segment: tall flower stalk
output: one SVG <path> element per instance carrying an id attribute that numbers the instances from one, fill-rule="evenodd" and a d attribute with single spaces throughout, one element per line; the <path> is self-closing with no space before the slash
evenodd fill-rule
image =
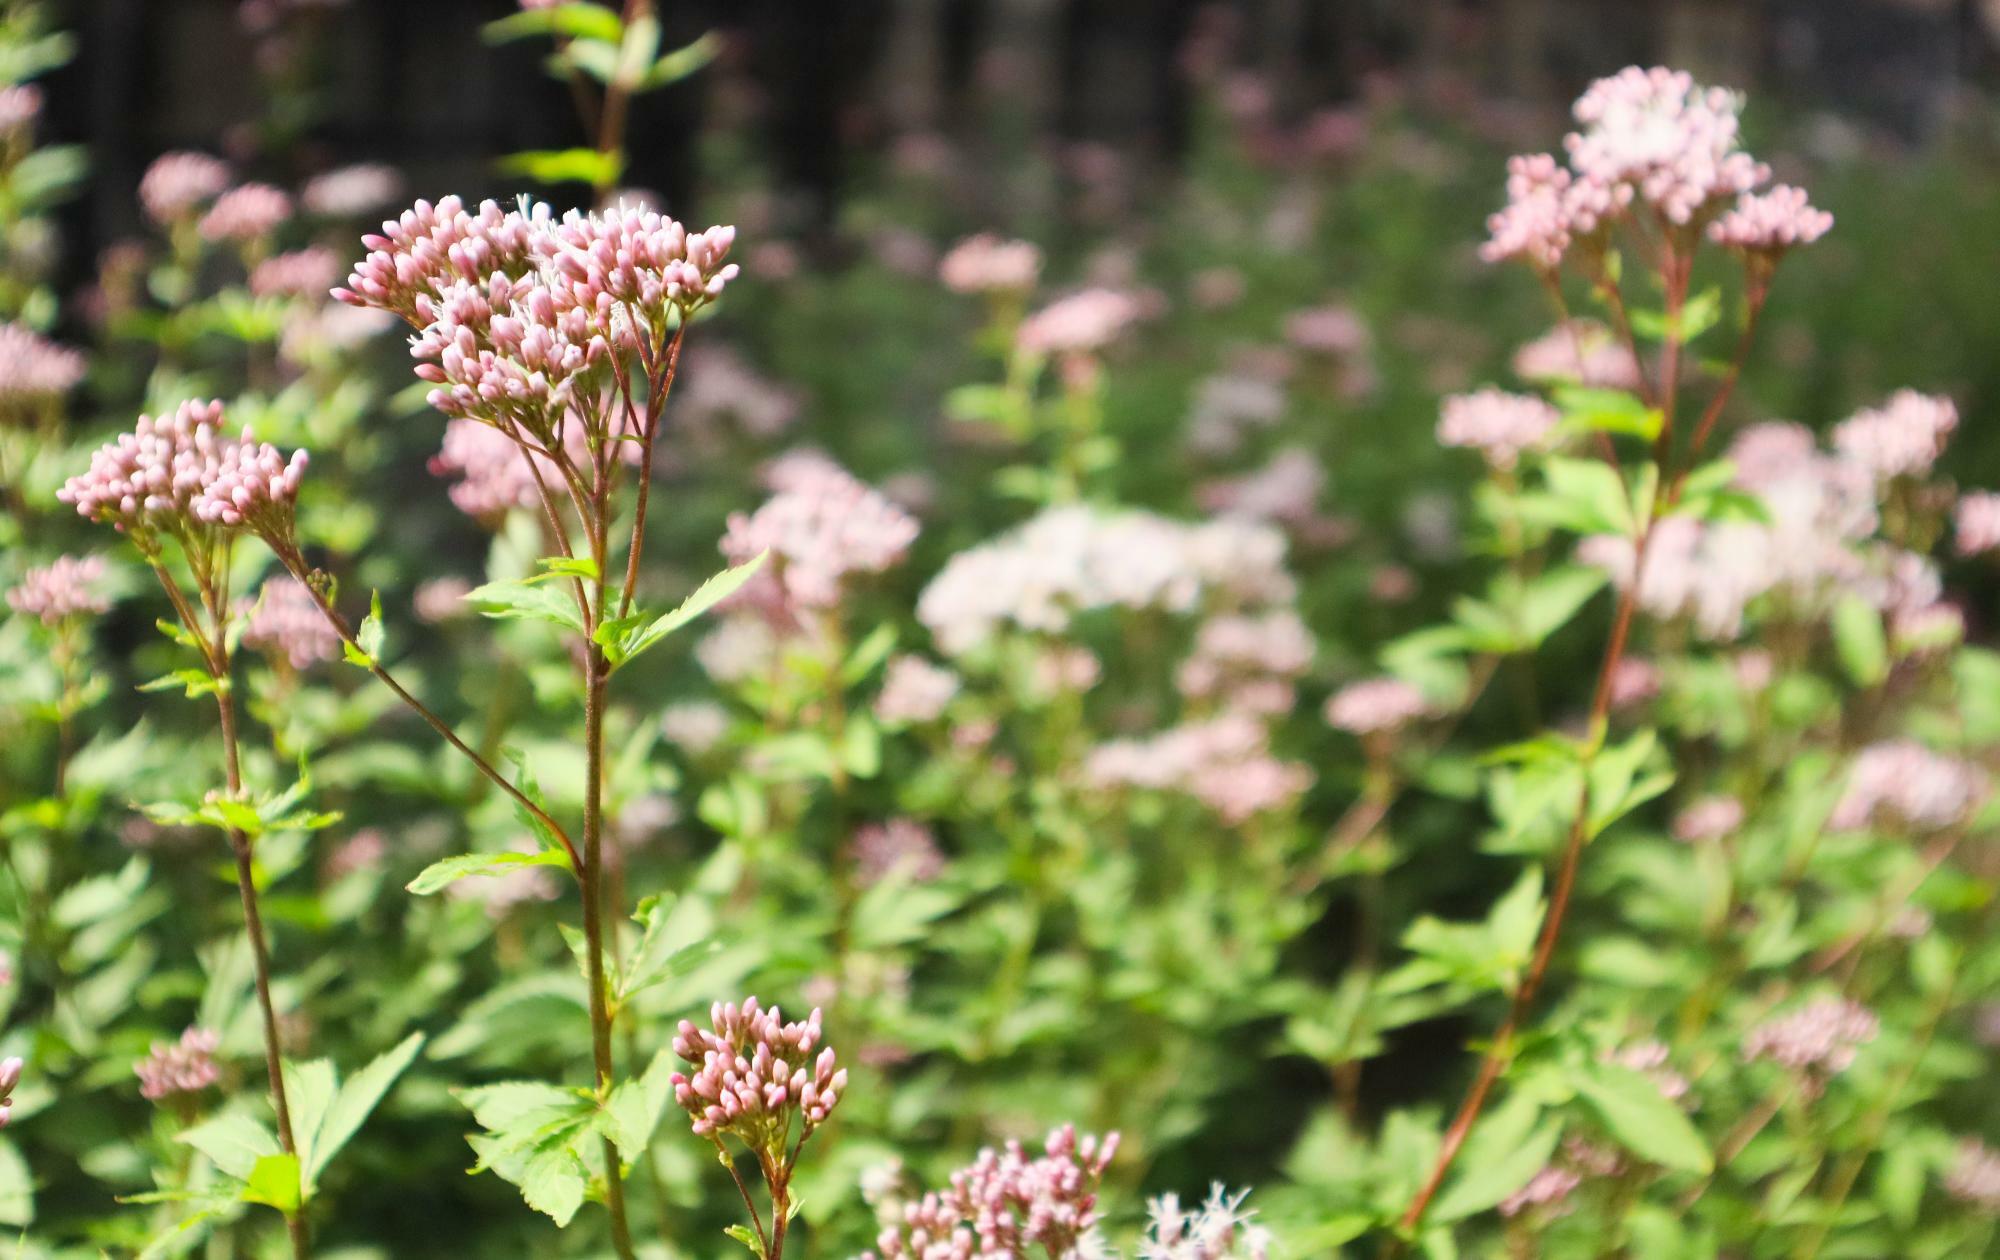
<path id="1" fill-rule="evenodd" d="M 430 402 L 452 420 L 487 426 L 503 437 L 527 466 L 554 550 L 541 575 L 567 594 L 531 582 L 491 584 L 470 596 L 489 615 L 542 621 L 575 635 L 586 761 L 580 838 L 573 838 L 522 783 L 505 776 L 396 680 L 380 660 L 382 632 L 379 608 L 357 629 L 337 611 L 334 580 L 309 564 L 296 535 L 291 507 L 304 459 L 247 442 L 201 483 L 205 512 L 221 526 L 253 530 L 309 592 L 356 664 L 365 667 L 518 805 L 548 847 L 534 861 L 569 868 L 580 886 L 594 1094 L 601 1108 L 616 1086 L 606 918 L 624 909 L 608 904 L 604 827 L 605 727 L 613 672 L 701 609 L 697 603 L 658 617 L 637 608 L 655 441 L 689 320 L 719 295 L 738 269 L 726 261 L 734 229 L 693 233 L 659 214 L 621 208 L 556 220 L 546 206 L 464 208 L 456 198 L 418 205 L 365 240 L 371 251 L 335 296 L 350 304 L 390 311 L 411 324 L 418 374 L 435 385 Z M 621 1153 L 609 1133 L 603 1135 L 604 1195 L 614 1249 L 628 1260 L 634 1253 L 625 1202 Z M 622 516 L 626 473 L 636 482 L 629 519 Z M 473 871 L 461 862 L 433 885 Z"/>
<path id="2" fill-rule="evenodd" d="M 178 626 L 162 625 L 172 638 L 195 652 L 200 664 L 162 681 L 214 699 L 226 786 L 219 800 L 214 792 L 189 819 L 217 825 L 226 834 L 233 856 L 259 1008 L 269 1086 L 281 1148 L 289 1156 L 298 1153 L 282 1064 L 280 1036 L 272 991 L 270 954 L 256 887 L 254 835 L 269 819 L 247 797 L 241 769 L 232 670 L 238 623 L 231 610 L 230 583 L 234 546 L 245 522 L 225 509 L 222 498 L 243 477 L 250 435 L 233 440 L 225 435 L 221 403 L 187 402 L 171 416 L 140 417 L 136 430 L 97 451 L 87 472 L 71 479 L 58 494 L 86 518 L 114 525 L 129 537 L 156 576 L 175 610 Z M 291 509 L 306 462 L 303 452 L 282 467 L 259 468 L 266 515 L 290 529 Z M 301 1260 L 309 1254 L 307 1225 L 297 1209 L 284 1212 L 293 1253 Z M 192 588 L 192 596 L 173 566 L 176 554 Z"/>
<path id="3" fill-rule="evenodd" d="M 1594 832 L 1592 772 L 1605 748 L 1617 677 L 1627 654 L 1658 526 L 1677 510 L 1740 377 L 1777 264 L 1793 246 L 1814 241 L 1831 226 L 1831 216 L 1808 205 L 1803 192 L 1783 186 L 1758 193 L 1770 171 L 1738 147 L 1738 98 L 1722 90 L 1699 88 L 1684 72 L 1631 69 L 1595 83 L 1574 108 L 1581 130 L 1567 137 L 1568 167 L 1547 154 L 1514 158 L 1509 166 L 1509 204 L 1491 218 L 1487 261 L 1525 261 L 1556 300 L 1558 316 L 1569 322 L 1561 283 L 1566 272 L 1579 275 L 1604 307 L 1636 370 L 1641 422 L 1628 430 L 1650 440 L 1629 486 L 1620 476 L 1620 493 L 1628 497 L 1629 564 L 1619 590 L 1575 762 L 1580 785 L 1555 865 L 1548 903 L 1531 955 L 1423 1182 L 1398 1221 L 1404 1241 L 1414 1235 L 1519 1046 L 1518 1039 L 1547 976 L 1568 916 L 1584 849 Z M 1688 391 L 1687 346 L 1720 318 L 1719 294 L 1691 294 L 1695 262 L 1705 242 L 1719 245 L 1742 260 L 1744 318 L 1734 355 L 1684 439 L 1678 427 Z M 1641 322 L 1626 303 L 1623 258 L 1629 255 L 1657 283 L 1664 307 L 1649 323 L 1661 343 L 1650 369 L 1638 340 Z M 1618 472 L 1617 449 L 1598 428 L 1599 453 Z"/>

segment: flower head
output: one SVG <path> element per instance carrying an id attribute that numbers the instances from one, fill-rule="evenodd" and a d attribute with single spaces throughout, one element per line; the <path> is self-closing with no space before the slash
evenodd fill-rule
<path id="1" fill-rule="evenodd" d="M 249 289 L 256 297 L 283 296 L 322 299 L 329 287 L 339 278 L 340 262 L 332 250 L 322 245 L 276 255 L 262 261 L 251 272 L 248 278 Z"/>
<path id="2" fill-rule="evenodd" d="M 249 615 L 242 642 L 275 659 L 284 659 L 292 669 L 302 670 L 317 662 L 337 659 L 341 653 L 341 639 L 327 620 L 310 592 L 294 578 L 282 577 L 266 582 Z"/>
<path id="3" fill-rule="evenodd" d="M 1966 1138 L 1960 1143 L 1952 1166 L 1943 1179 L 1943 1186 L 1948 1194 L 1987 1215 L 2000 1215 L 2000 1154 L 1976 1138 Z"/>
<path id="4" fill-rule="evenodd" d="M 1271 1246 L 1270 1230 L 1253 1223 L 1255 1213 L 1242 1208 L 1249 1191 L 1229 1192 L 1218 1182 L 1203 1205 L 1191 1210 L 1183 1209 L 1177 1196 L 1170 1193 L 1148 1200 L 1149 1225 L 1138 1249 L 1139 1260 L 1266 1260 Z"/>
<path id="5" fill-rule="evenodd" d="M 94 453 L 87 472 L 71 478 L 58 492 L 59 500 L 74 505 L 84 518 L 112 523 L 121 530 L 182 525 L 192 520 L 192 505 L 213 480 L 229 443 L 221 432 L 222 403 L 188 401 L 172 413 L 157 418 L 141 415 L 133 433 L 123 434 Z"/>
<path id="6" fill-rule="evenodd" d="M 1425 716 L 1429 711 L 1429 704 L 1415 687 L 1398 679 L 1383 677 L 1349 684 L 1329 698 L 1325 708 L 1325 719 L 1334 728 L 1365 736 L 1395 731 Z"/>
<path id="7" fill-rule="evenodd" d="M 851 844 L 857 882 L 864 887 L 874 886 L 898 872 L 913 882 L 922 883 L 935 879 L 944 869 L 944 858 L 930 829 L 913 819 L 899 817 L 880 823 L 865 824 L 854 832 Z"/>
<path id="8" fill-rule="evenodd" d="M 1742 803 L 1734 797 L 1714 795 L 1698 799 L 1682 810 L 1673 820 L 1672 833 L 1675 839 L 1688 843 L 1722 839 L 1735 833 L 1743 824 L 1745 813 Z"/>
<path id="9" fill-rule="evenodd" d="M 1829 826 L 1843 830 L 1859 829 L 1873 823 L 1904 826 L 1919 831 L 1935 831 L 1963 822 L 1984 801 L 1991 787 L 1987 776 L 1973 763 L 1936 753 L 1911 739 L 1896 739 L 1869 745 L 1855 759 L 1844 791 L 1829 820 Z"/>
<path id="10" fill-rule="evenodd" d="M 1018 1141 L 1010 1141 L 1002 1152 L 984 1148 L 972 1164 L 952 1174 L 948 1190 L 927 1193 L 915 1203 L 889 1199 L 875 1250 L 863 1260 L 967 1260 L 971 1257 L 1026 1257 L 1039 1251 L 1052 1260 L 1081 1260 L 1101 1253 L 1097 1207 L 1097 1187 L 1118 1146 L 1118 1135 L 1079 1138 L 1073 1126 L 1066 1125 L 1050 1133 L 1040 1156 L 1030 1158 Z"/>
<path id="11" fill-rule="evenodd" d="M 361 163 L 333 169 L 313 178 L 304 186 L 300 201 L 307 211 L 323 218 L 343 219 L 375 214 L 395 200 L 401 188 L 401 177 L 394 168 L 383 164 Z"/>
<path id="12" fill-rule="evenodd" d="M 1954 541 L 1958 555 L 1967 556 L 1988 552 L 2000 547 L 2000 493 L 1974 492 L 1961 497 L 1956 507 L 1954 518 Z"/>
<path id="13" fill-rule="evenodd" d="M 850 575 L 883 572 L 900 562 L 919 531 L 916 520 L 877 491 L 826 460 L 789 479 L 786 487 L 753 513 L 732 513 L 720 548 L 731 564 L 742 564 L 767 551 L 772 559 L 735 598 L 782 622 L 802 611 L 837 607 Z"/>
<path id="14" fill-rule="evenodd" d="M 227 164 L 208 155 L 194 152 L 173 152 L 161 156 L 148 167 L 139 184 L 139 197 L 147 215 L 160 225 L 167 226 L 186 219 L 195 209 L 211 200 L 228 187 L 231 176 Z"/>
<path id="15" fill-rule="evenodd" d="M 1793 247 L 1818 241 L 1833 225 L 1833 215 L 1809 205 L 1805 191 L 1789 185 L 1777 185 L 1763 193 L 1744 192 L 1733 207 L 1709 226 L 1709 237 L 1726 248 L 1746 254 L 1777 256 Z"/>
<path id="16" fill-rule="evenodd" d="M 1745 1061 L 1769 1059 L 1799 1076 L 1802 1090 L 1815 1097 L 1822 1091 L 1826 1080 L 1844 1071 L 1854 1060 L 1858 1047 L 1875 1039 L 1880 1023 L 1871 1011 L 1847 999 L 1827 998 L 1813 1001 L 1790 1014 L 1769 1021 L 1752 1030 L 1743 1043 L 1742 1054 Z"/>
<path id="17" fill-rule="evenodd" d="M 1539 449 L 1547 444 L 1561 420 L 1555 408 L 1539 398 L 1485 388 L 1475 393 L 1446 398 L 1437 430 L 1438 442 L 1447 447 L 1466 447 L 1479 450 L 1495 469 L 1512 470 L 1523 451 Z"/>
<path id="18" fill-rule="evenodd" d="M 28 570 L 19 584 L 6 593 L 6 601 L 17 613 L 38 618 L 46 625 L 55 626 L 71 617 L 101 613 L 109 607 L 109 600 L 98 587 L 106 570 L 102 557 L 94 555 L 83 557 L 63 555 L 46 566 Z"/>
<path id="19" fill-rule="evenodd" d="M 221 194 L 200 221 L 199 230 L 204 238 L 213 242 L 251 243 L 265 240 L 292 215 L 291 197 L 279 188 L 266 184 L 249 182 Z"/>
<path id="20" fill-rule="evenodd" d="M 1131 295 L 1115 290 L 1095 287 L 1060 299 L 1029 316 L 1018 329 L 1017 342 L 1021 349 L 1033 353 L 1053 355 L 1086 355 L 1104 350 L 1140 316 L 1140 305 Z"/>
<path id="21" fill-rule="evenodd" d="M 813 1053 L 822 1036 L 822 1014 L 816 1008 L 806 1020 L 784 1023 L 778 1007 L 761 1008 L 753 995 L 742 1004 L 717 1002 L 711 1009 L 711 1031 L 682 1020 L 672 1048 L 694 1070 L 692 1075 L 676 1072 L 670 1078 L 676 1101 L 689 1113 L 694 1133 L 719 1141 L 724 1134 L 733 1134 L 754 1152 L 783 1156 L 795 1118 L 806 1135 L 826 1121 L 846 1090 L 848 1073 L 838 1068 L 832 1047 Z"/>
<path id="22" fill-rule="evenodd" d="M 876 715 L 886 723 L 902 724 L 932 721 L 939 717 L 960 688 L 959 677 L 953 672 L 916 656 L 904 654 L 892 658 L 885 668 L 883 684 L 875 704 Z"/>
<path id="23" fill-rule="evenodd" d="M 1629 189 L 1670 224 L 1692 223 L 1768 178 L 1769 169 L 1739 149 L 1741 97 L 1724 89 L 1699 87 L 1688 73 L 1665 69 L 1629 67 L 1615 75 L 1596 81 L 1575 104 L 1574 115 L 1583 128 L 1564 139 L 1572 167 L 1580 178 L 1611 188 Z"/>
<path id="24" fill-rule="evenodd" d="M 1042 259 L 1040 250 L 1028 241 L 1004 240 L 992 234 L 983 233 L 962 240 L 944 256 L 939 265 L 939 278 L 947 288 L 960 293 L 1025 293 L 1033 288 L 1040 274 Z"/>
<path id="25" fill-rule="evenodd" d="M 213 1054 L 219 1046 L 219 1035 L 214 1031 L 192 1025 L 185 1030 L 177 1042 L 153 1042 L 149 1056 L 136 1063 L 134 1070 L 140 1081 L 142 1096 L 151 1101 L 161 1101 L 177 1095 L 197 1093 L 215 1084 L 221 1075 Z"/>
<path id="26" fill-rule="evenodd" d="M 1518 349 L 1511 366 L 1520 379 L 1541 384 L 1578 384 L 1588 387 L 1633 392 L 1642 385 L 1638 364 L 1630 349 L 1609 329 L 1594 321 L 1579 318 L 1568 320 Z"/>
<path id="27" fill-rule="evenodd" d="M 1928 473 L 1958 425 L 1958 412 L 1950 399 L 1905 389 L 1895 393 L 1882 407 L 1862 410 L 1833 429 L 1833 446 L 1845 459 L 1885 480 L 1900 476 L 1919 476 Z"/>
<path id="28" fill-rule="evenodd" d="M 75 387 L 85 375 L 85 362 L 82 354 L 52 342 L 19 323 L 0 323 L 0 421 L 33 418 Z"/>

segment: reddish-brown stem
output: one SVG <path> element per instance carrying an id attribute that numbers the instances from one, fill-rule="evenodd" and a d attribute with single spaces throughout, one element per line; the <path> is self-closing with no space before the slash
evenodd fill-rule
<path id="1" fill-rule="evenodd" d="M 638 476 L 634 523 L 618 616 L 628 615 L 634 599 L 645 537 L 650 485 L 653 473 L 654 447 L 664 408 L 675 381 L 685 325 L 684 321 L 675 331 L 666 348 L 665 365 L 657 383 L 649 381 L 641 443 L 642 452 Z"/>
<path id="2" fill-rule="evenodd" d="M 1698 422 L 1692 438 L 1689 456 L 1673 479 L 1665 501 L 1669 507 L 1677 504 L 1686 480 L 1696 463 L 1696 459 L 1712 435 L 1721 415 L 1738 384 L 1750 350 L 1764 303 L 1762 288 L 1753 288 L 1750 293 L 1745 323 L 1729 368 Z"/>
<path id="3" fill-rule="evenodd" d="M 610 1097 L 615 1071 L 604 961 L 602 797 L 604 718 L 609 665 L 594 647 L 585 654 L 587 667 L 585 719 L 586 763 L 583 836 L 584 859 L 579 872 L 583 907 L 588 999 L 596 1093 L 600 1103 Z M 610 1216 L 613 1247 L 622 1260 L 635 1260 L 627 1216 L 620 1155 L 608 1134 L 602 1141 L 606 1168 L 606 1206 Z"/>
<path id="4" fill-rule="evenodd" d="M 720 1136 L 715 1136 L 714 1140 L 723 1164 L 728 1170 L 745 1206 L 763 1253 L 768 1256 L 771 1244 L 760 1214 L 744 1180 L 734 1160 L 728 1153 Z"/>
<path id="5" fill-rule="evenodd" d="M 254 986 L 259 1005 L 269 1086 L 273 1102 L 281 1150 L 296 1156 L 297 1148 L 282 1067 L 282 1049 L 272 993 L 270 956 L 256 889 L 253 847 L 249 835 L 232 827 L 227 834 L 234 858 L 245 930 L 252 952 Z M 226 782 L 231 799 L 239 798 L 243 788 L 224 619 L 224 602 L 218 587 L 205 586 L 205 599 L 216 639 L 203 645 L 209 660 L 223 751 Z M 311 1251 L 304 1216 L 295 1210 L 284 1214 L 294 1260 L 305 1260 Z M 189 632 L 201 637 L 199 628 L 190 624 Z"/>
<path id="6" fill-rule="evenodd" d="M 445 722 L 407 690 L 373 656 L 368 656 L 368 670 L 454 749 L 469 760 L 476 770 L 546 828 L 564 848 L 574 869 L 581 871 L 581 857 L 573 841 L 548 813 L 453 731 Z M 365 656 L 347 620 L 334 608 L 313 580 L 300 552 L 284 540 L 266 540 L 285 567 L 311 595 L 322 614 L 345 644 Z"/>

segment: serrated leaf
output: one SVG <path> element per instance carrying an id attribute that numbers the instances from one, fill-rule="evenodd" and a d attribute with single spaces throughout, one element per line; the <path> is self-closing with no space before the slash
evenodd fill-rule
<path id="1" fill-rule="evenodd" d="M 1561 1136 L 1561 1122 L 1554 1118 L 1539 1124 L 1541 1106 L 1533 1097 L 1519 1093 L 1489 1112 L 1473 1130 L 1456 1165 L 1458 1175 L 1441 1191 L 1427 1218 L 1440 1223 L 1458 1220 L 1493 1208 L 1525 1185 L 1547 1164 Z"/>
<path id="2" fill-rule="evenodd" d="M 494 582 L 477 587 L 463 597 L 485 616 L 497 619 L 524 619 L 545 622 L 580 632 L 584 629 L 581 617 L 571 597 L 563 591 L 521 582 Z"/>
<path id="3" fill-rule="evenodd" d="M 658 1051 L 642 1076 L 619 1084 L 605 1103 L 599 1122 L 601 1131 L 613 1141 L 623 1162 L 631 1165 L 644 1155 L 673 1091 L 669 1079 L 675 1070 L 672 1050 L 664 1047 Z"/>
<path id="4" fill-rule="evenodd" d="M 1608 1132 L 1634 1155 L 1673 1170 L 1704 1174 L 1712 1170 L 1713 1158 L 1703 1138 L 1681 1110 L 1665 1097 L 1652 1079 L 1637 1071 L 1616 1064 L 1592 1063 L 1572 1079 L 1577 1092 L 1602 1121 Z"/>
<path id="5" fill-rule="evenodd" d="M 1831 630 L 1837 654 L 1849 678 L 1859 687 L 1874 687 L 1888 677 L 1890 663 L 1887 637 L 1880 611 L 1857 595 L 1845 594 L 1836 601 L 1831 616 Z"/>
<path id="6" fill-rule="evenodd" d="M 735 593 L 760 570 L 768 558 L 768 552 L 761 552 L 747 562 L 725 570 L 709 578 L 677 607 L 642 627 L 626 624 L 631 618 L 600 626 L 596 638 L 616 665 L 629 662 Z"/>
<path id="7" fill-rule="evenodd" d="M 240 1180 L 247 1180 L 261 1158 L 281 1153 L 277 1137 L 257 1121 L 240 1112 L 226 1112 L 177 1135 L 176 1140 L 195 1149 L 210 1160 L 220 1170 Z"/>
<path id="8" fill-rule="evenodd" d="M 299 1211 L 302 1195 L 298 1159 L 294 1155 L 282 1153 L 261 1157 L 253 1167 L 241 1193 L 243 1201 L 270 1206 L 289 1216 Z"/>
<path id="9" fill-rule="evenodd" d="M 352 1138 L 418 1053 L 425 1041 L 423 1033 L 413 1033 L 396 1046 L 373 1060 L 339 1088 L 325 1112 L 323 1120 L 310 1143 L 300 1138 L 307 1157 L 304 1173 L 308 1196 L 312 1192 L 320 1175 L 335 1156 Z"/>
<path id="10" fill-rule="evenodd" d="M 535 853 L 524 853 L 513 851 L 457 855 L 431 864 L 405 887 L 415 895 L 431 895 L 464 878 L 497 876 L 522 867 L 555 866 L 570 869 L 566 851 L 558 847 L 552 847 Z"/>

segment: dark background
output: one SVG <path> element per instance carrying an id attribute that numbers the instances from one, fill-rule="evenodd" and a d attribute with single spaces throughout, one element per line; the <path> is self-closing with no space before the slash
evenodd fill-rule
<path id="1" fill-rule="evenodd" d="M 2000 0 L 1245 0 L 1221 5 L 1161 0 L 668 0 L 658 6 L 671 45 L 712 29 L 726 34 L 725 71 L 750 90 L 770 159 L 799 202 L 802 236 L 827 222 L 856 166 L 895 135 L 921 130 L 953 137 L 975 96 L 1005 95 L 1048 144 L 1090 140 L 1164 168 L 1184 153 L 1191 100 L 1177 61 L 1196 23 L 1221 18 L 1236 27 L 1234 62 L 1270 84 L 1281 117 L 1351 100 L 1378 74 L 1460 82 L 1471 99 L 1560 105 L 1598 74 L 1622 64 L 1674 64 L 1795 108 L 1828 109 L 1913 143 L 1940 127 L 1964 87 L 1992 87 L 2000 76 Z M 287 179 L 357 159 L 387 162 L 406 172 L 414 192 L 497 190 L 491 154 L 580 143 L 564 87 L 540 72 L 538 40 L 490 49 L 477 37 L 481 24 L 515 10 L 507 0 L 346 0 L 315 12 L 316 76 L 326 85 L 299 136 L 257 158 L 249 136 L 228 137 L 259 109 L 258 43 L 239 20 L 236 0 L 83 0 L 58 13 L 81 40 L 78 59 L 49 80 L 51 139 L 88 144 L 94 168 L 89 195 L 68 210 L 71 273 L 85 275 L 101 245 L 140 226 L 131 192 L 150 159 L 173 148 L 234 148 L 250 172 Z M 691 138 L 715 103 L 713 74 L 637 101 L 627 183 L 657 192 L 676 213 L 698 215 L 703 176 Z"/>

